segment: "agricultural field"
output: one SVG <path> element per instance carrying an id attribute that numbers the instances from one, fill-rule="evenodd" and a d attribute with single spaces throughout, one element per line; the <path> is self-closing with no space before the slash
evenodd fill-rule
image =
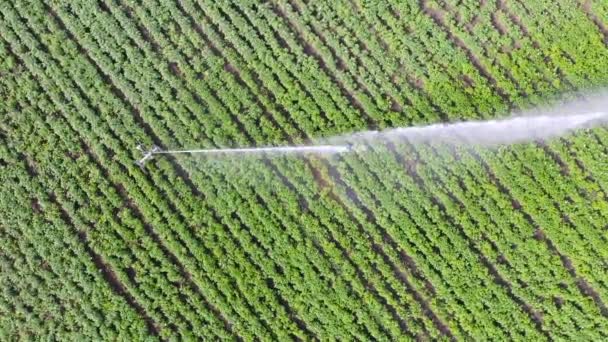
<path id="1" fill-rule="evenodd" d="M 608 85 L 608 2 L 601 0 L 407 0 L 403 1 L 321 0 L 218 1 L 212 0 L 39 0 L 1 1 L 0 7 L 0 340 L 122 340 L 265 340 L 421 340 L 577 340 L 608 340 L 608 129 L 600 127 L 558 138 L 491 148 L 395 142 L 338 155 L 227 156 L 221 158 L 163 155 L 138 168 L 138 143 L 169 149 L 300 145 L 321 138 L 367 130 L 504 117 L 515 111 L 580 96 Z"/>

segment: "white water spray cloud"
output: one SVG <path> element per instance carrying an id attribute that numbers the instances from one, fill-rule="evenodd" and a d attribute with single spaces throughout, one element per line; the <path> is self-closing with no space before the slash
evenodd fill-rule
<path id="1" fill-rule="evenodd" d="M 367 144 L 406 141 L 413 143 L 442 143 L 464 145 L 491 146 L 530 142 L 560 137 L 579 129 L 591 128 L 608 124 L 608 93 L 604 91 L 586 95 L 578 94 L 570 94 L 578 96 L 577 100 L 564 101 L 551 106 L 539 107 L 519 112 L 510 117 L 483 121 L 468 121 L 389 129 L 382 131 L 366 131 L 318 140 L 319 144 Z"/>
<path id="2" fill-rule="evenodd" d="M 228 149 L 204 149 L 149 151 L 141 162 L 145 161 L 153 154 L 174 154 L 243 155 L 248 154 L 274 155 L 312 153 L 312 154 L 327 155 L 343 153 L 358 149 L 359 145 L 406 141 L 412 143 L 444 143 L 462 145 L 493 146 L 544 140 L 562 136 L 578 129 L 589 128 L 608 124 L 608 93 L 598 93 L 575 101 L 563 102 L 553 107 L 537 108 L 523 112 L 508 118 L 483 121 L 468 121 L 389 129 L 382 131 L 366 131 L 316 140 L 310 145 L 301 146 L 251 147 Z"/>
<path id="3" fill-rule="evenodd" d="M 489 146 L 505 144 L 511 144 L 558 137 L 577 129 L 588 128 L 608 123 L 608 112 L 593 112 L 584 114 L 566 115 L 521 116 L 498 120 L 476 121 L 470 121 L 447 124 L 434 124 L 426 126 L 398 128 L 381 131 L 368 131 L 324 139 L 323 143 L 334 145 L 365 143 L 369 144 L 403 140 L 413 143 L 440 143 Z"/>

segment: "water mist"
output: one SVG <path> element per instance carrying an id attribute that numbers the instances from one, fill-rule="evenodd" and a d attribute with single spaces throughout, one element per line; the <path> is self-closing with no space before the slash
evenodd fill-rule
<path id="1" fill-rule="evenodd" d="M 259 147 L 223 149 L 162 150 L 156 147 L 144 153 L 144 158 L 137 163 L 142 164 L 157 154 L 199 154 L 214 155 L 239 154 L 255 155 L 298 154 L 310 154 L 329 155 L 362 150 L 365 145 L 404 141 L 411 143 L 442 143 L 462 145 L 494 146 L 543 140 L 559 137 L 576 130 L 608 124 L 608 97 L 605 93 L 596 95 L 575 101 L 566 102 L 550 107 L 532 109 L 507 118 L 482 121 L 467 121 L 388 129 L 381 131 L 364 131 L 316 140 L 311 145 L 295 146 Z"/>

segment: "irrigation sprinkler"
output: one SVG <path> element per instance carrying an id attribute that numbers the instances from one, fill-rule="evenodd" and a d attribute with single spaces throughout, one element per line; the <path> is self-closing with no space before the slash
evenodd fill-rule
<path id="1" fill-rule="evenodd" d="M 145 164 L 148 160 L 152 159 L 154 155 L 160 152 L 162 152 L 161 148 L 156 145 L 152 145 L 150 149 L 146 149 L 146 147 L 142 144 L 140 144 L 135 147 L 142 153 L 143 157 L 135 162 L 139 167 L 143 169 Z"/>
<path id="2" fill-rule="evenodd" d="M 367 151 L 370 145 L 396 140 L 403 140 L 414 143 L 440 142 L 454 144 L 464 144 L 484 146 L 488 147 L 558 137 L 577 129 L 594 127 L 608 124 L 608 112 L 601 111 L 581 114 L 559 115 L 521 116 L 504 119 L 498 119 L 483 121 L 468 121 L 452 123 L 442 123 L 425 126 L 419 126 L 395 128 L 382 131 L 374 131 L 360 132 L 331 139 L 336 144 L 293 146 L 235 148 L 227 148 L 175 150 L 164 150 L 153 144 L 149 149 L 141 144 L 136 147 L 142 154 L 142 158 L 134 162 L 143 169 L 147 161 L 160 154 L 198 154 L 215 155 L 238 154 L 300 154 L 304 153 L 321 154 L 363 153 Z"/>

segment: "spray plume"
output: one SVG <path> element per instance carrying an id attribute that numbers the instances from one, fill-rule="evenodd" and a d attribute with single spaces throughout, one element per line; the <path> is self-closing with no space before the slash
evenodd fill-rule
<path id="1" fill-rule="evenodd" d="M 413 143 L 443 143 L 463 145 L 493 146 L 543 140 L 562 136 L 575 130 L 608 124 L 608 97 L 604 94 L 597 94 L 578 101 L 572 101 L 548 108 L 534 109 L 509 118 L 483 121 L 473 121 L 389 129 L 382 131 L 368 131 L 321 139 L 310 145 L 298 146 L 264 147 L 254 148 L 169 150 L 161 150 L 157 145 L 148 150 L 138 145 L 144 157 L 136 163 L 141 166 L 156 154 L 198 154 L 215 155 L 238 154 L 261 154 L 265 155 L 286 154 L 314 154 L 329 155 L 364 150 L 366 144 L 406 141 Z"/>
<path id="2" fill-rule="evenodd" d="M 585 114 L 552 116 L 548 115 L 514 117 L 500 120 L 470 121 L 447 124 L 436 124 L 425 126 L 398 128 L 381 131 L 367 131 L 343 136 L 328 138 L 324 143 L 331 144 L 370 144 L 394 141 L 407 141 L 411 143 L 442 143 L 464 145 L 490 146 L 510 144 L 555 138 L 577 129 L 594 127 L 608 122 L 608 112 L 594 112 Z"/>
<path id="3" fill-rule="evenodd" d="M 555 103 L 550 106 L 542 106 L 513 113 L 509 118 L 481 121 L 468 121 L 389 129 L 381 131 L 371 131 L 361 132 L 319 140 L 318 144 L 372 144 L 377 143 L 407 141 L 413 143 L 441 143 L 461 145 L 471 145 L 487 147 L 544 140 L 560 137 L 578 129 L 591 128 L 608 124 L 608 93 L 604 90 L 589 94 L 576 93 L 564 94 L 572 99 Z"/>

